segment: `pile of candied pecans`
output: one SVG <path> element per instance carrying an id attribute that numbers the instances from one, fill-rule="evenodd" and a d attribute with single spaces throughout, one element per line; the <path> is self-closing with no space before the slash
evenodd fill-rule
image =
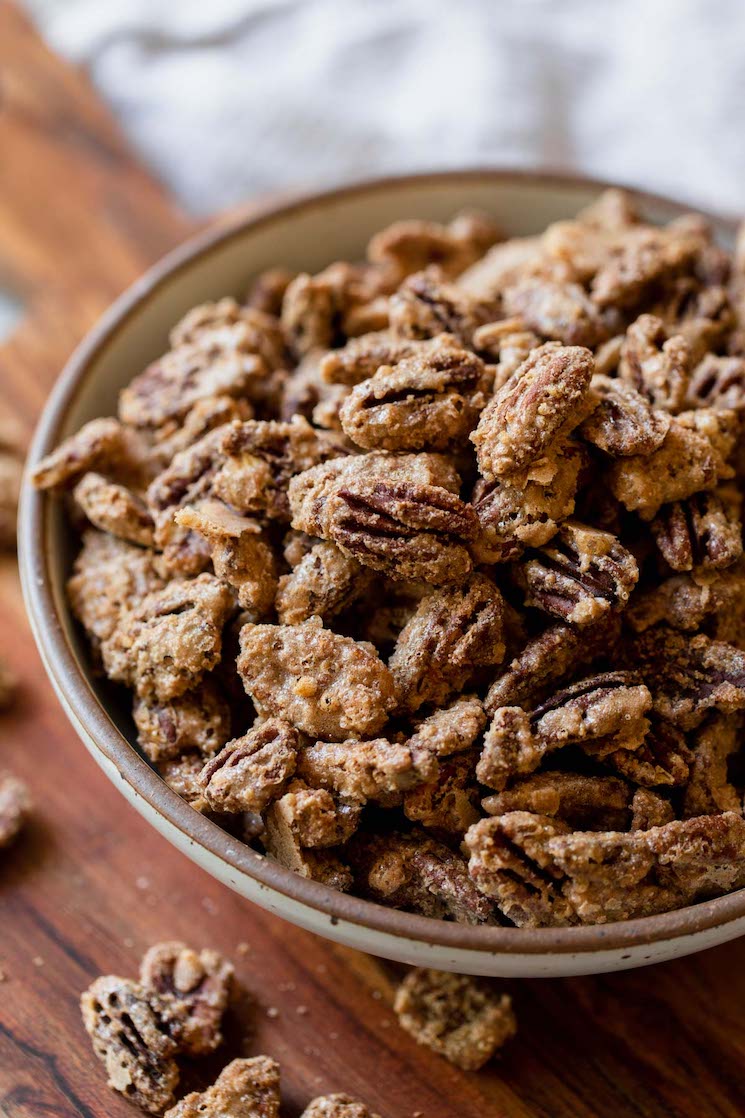
<path id="1" fill-rule="evenodd" d="M 610 190 L 574 220 L 554 223 L 540 236 L 503 240 L 490 219 L 465 213 L 448 224 L 401 220 L 372 238 L 363 264 L 335 263 L 316 275 L 272 271 L 259 276 L 243 304 L 229 298 L 193 309 L 171 332 L 171 348 L 121 392 L 118 418 L 94 419 L 38 466 L 36 485 L 65 493 L 83 541 L 69 584 L 70 602 L 103 672 L 134 692 L 133 716 L 140 747 L 168 783 L 196 808 L 301 875 L 400 909 L 470 924 L 568 926 L 619 920 L 671 910 L 745 885 L 741 740 L 745 690 L 745 586 L 739 478 L 745 473 L 745 237 L 733 257 L 716 244 L 705 220 L 692 214 L 661 228 L 642 223 L 626 195 Z"/>

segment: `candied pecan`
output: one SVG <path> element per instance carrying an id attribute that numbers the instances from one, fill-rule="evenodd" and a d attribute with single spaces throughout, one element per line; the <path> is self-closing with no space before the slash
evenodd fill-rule
<path id="1" fill-rule="evenodd" d="M 698 730 L 694 736 L 689 778 L 683 793 L 682 814 L 684 818 L 728 812 L 743 813 L 743 798 L 730 781 L 728 771 L 728 759 L 739 750 L 742 740 L 743 723 L 741 715 L 725 716 L 715 713 Z"/>
<path id="2" fill-rule="evenodd" d="M 480 472 L 488 479 L 498 478 L 524 468 L 543 456 L 551 445 L 578 425 L 592 410 L 597 402 L 590 392 L 593 363 L 591 351 L 580 347 L 563 347 L 555 343 L 548 343 L 534 350 L 505 385 L 497 391 L 482 413 L 478 425 L 469 437 L 476 446 Z"/>
<path id="3" fill-rule="evenodd" d="M 250 306 L 241 306 L 233 297 L 225 297 L 216 302 L 209 302 L 192 308 L 171 331 L 169 338 L 172 349 L 191 344 L 203 347 L 214 359 L 233 349 L 243 352 L 254 352 L 262 358 L 268 370 L 272 370 L 280 367 L 286 362 L 282 333 L 276 316 Z"/>
<path id="4" fill-rule="evenodd" d="M 530 709 L 551 693 L 552 689 L 565 680 L 575 671 L 589 666 L 597 660 L 612 653 L 620 633 L 620 620 L 613 615 L 605 615 L 598 624 L 588 629 L 578 630 L 559 622 L 554 624 L 530 640 L 519 654 L 510 664 L 506 672 L 495 679 L 488 692 L 484 703 L 487 714 L 493 715 L 500 706 L 523 706 Z"/>
<path id="5" fill-rule="evenodd" d="M 71 483 L 90 470 L 117 469 L 126 461 L 128 452 L 127 432 L 115 418 L 100 418 L 92 420 L 63 442 L 35 468 L 31 476 L 32 483 L 39 489 L 59 489 Z"/>
<path id="6" fill-rule="evenodd" d="M 159 427 L 170 420 L 180 418 L 199 400 L 220 395 L 237 396 L 250 395 L 253 385 L 266 374 L 267 366 L 256 350 L 256 336 L 253 330 L 208 332 L 194 342 L 185 342 L 152 363 L 121 392 L 119 400 L 119 416 L 122 422 L 137 427 Z"/>
<path id="7" fill-rule="evenodd" d="M 229 396 L 205 397 L 196 402 L 182 419 L 170 421 L 152 432 L 152 439 L 147 450 L 147 464 L 152 477 L 156 476 L 169 466 L 177 454 L 186 450 L 211 431 L 235 421 L 245 421 L 253 418 L 253 409 L 249 401 L 235 399 Z"/>
<path id="8" fill-rule="evenodd" d="M 6 771 L 0 771 L 0 849 L 10 845 L 24 825 L 31 810 L 32 804 L 30 795 L 26 783 Z"/>
<path id="9" fill-rule="evenodd" d="M 343 553 L 335 544 L 323 541 L 314 545 L 294 567 L 293 573 L 280 577 L 276 601 L 276 607 L 280 622 L 284 624 L 298 624 L 316 615 L 326 622 L 335 617 L 368 593 L 374 582 L 374 574 L 360 565 L 357 560 Z"/>
<path id="10" fill-rule="evenodd" d="M 222 1043 L 221 1021 L 229 1000 L 233 971 L 232 965 L 214 950 L 196 952 L 181 941 L 159 943 L 150 947 L 143 957 L 140 968 L 140 983 L 147 992 L 157 994 L 160 1011 L 167 1022 L 168 1031 L 178 1046 L 179 1052 L 191 1056 L 199 1056 L 213 1051 Z"/>
<path id="11" fill-rule="evenodd" d="M 634 790 L 625 780 L 614 776 L 602 776 L 560 771 L 548 771 L 529 774 L 514 781 L 509 788 L 482 799 L 482 808 L 490 815 L 498 816 L 517 811 L 557 818 L 574 830 L 627 830 L 631 822 Z"/>
<path id="12" fill-rule="evenodd" d="M 482 529 L 472 547 L 473 556 L 481 563 L 497 563 L 517 558 L 528 547 L 538 547 L 548 542 L 558 529 L 559 523 L 574 513 L 575 495 L 580 474 L 587 461 L 586 450 L 568 438 L 556 444 L 546 456 L 536 461 L 520 476 L 495 481 L 477 480 L 471 499 Z"/>
<path id="13" fill-rule="evenodd" d="M 592 390 L 601 398 L 597 408 L 582 424 L 579 432 L 584 439 L 614 457 L 623 457 L 650 454 L 661 446 L 671 424 L 671 416 L 666 412 L 655 408 L 634 388 L 622 381 L 605 376 L 595 375 L 592 380 Z"/>
<path id="14" fill-rule="evenodd" d="M 679 335 L 687 342 L 690 352 L 690 367 L 695 367 L 710 350 L 719 350 L 732 330 L 736 318 L 726 288 L 718 284 L 705 286 L 694 276 L 680 276 L 667 284 L 660 300 L 649 309 L 665 323 L 668 333 Z"/>
<path id="15" fill-rule="evenodd" d="M 417 724 L 414 732 L 409 740 L 409 746 L 414 750 L 425 750 L 438 758 L 444 758 L 467 750 L 474 744 L 485 728 L 487 719 L 481 701 L 475 696 L 462 696 L 449 705 L 435 711 Z"/>
<path id="16" fill-rule="evenodd" d="M 401 1027 L 417 1040 L 462 1069 L 473 1071 L 483 1067 L 505 1043 L 515 1035 L 517 1026 L 510 998 L 506 993 L 498 997 L 483 981 L 470 977 L 428 969 L 413 968 L 407 974 L 396 991 L 394 1006 Z"/>
<path id="17" fill-rule="evenodd" d="M 179 1080 L 179 1071 L 173 1058 L 179 1046 L 169 1030 L 167 1007 L 158 997 L 132 981 L 114 976 L 104 976 L 95 980 L 80 998 L 84 1026 L 91 1039 L 96 1056 L 105 1064 L 109 1085 L 148 1113 L 159 1114 L 173 1102 L 173 1094 Z"/>
<path id="18" fill-rule="evenodd" d="M 448 276 L 455 277 L 480 258 L 501 236 L 499 228 L 483 214 L 466 212 L 458 215 L 447 225 L 432 221 L 407 219 L 396 221 L 372 237 L 367 248 L 367 259 L 372 263 L 380 266 L 392 275 L 396 284 L 408 275 L 435 264 Z"/>
<path id="19" fill-rule="evenodd" d="M 165 783 L 192 807 L 201 813 L 209 812 L 209 806 L 204 796 L 202 787 L 199 782 L 199 777 L 204 767 L 204 755 L 200 752 L 187 752 L 174 759 L 157 763 L 156 768 Z"/>
<path id="20" fill-rule="evenodd" d="M 315 349 L 327 349 L 340 340 L 340 322 L 346 301 L 336 273 L 330 268 L 314 276 L 302 272 L 288 284 L 283 297 L 281 312 L 281 324 L 286 343 L 295 357 L 299 359 Z"/>
<path id="21" fill-rule="evenodd" d="M 96 650 L 110 637 L 123 613 L 139 604 L 145 596 L 164 585 L 156 569 L 154 552 L 130 544 L 94 529 L 87 529 L 83 536 L 83 546 L 73 565 L 73 573 L 67 584 L 67 591 L 73 613 L 82 625 Z"/>
<path id="22" fill-rule="evenodd" d="M 537 551 L 530 552 L 528 558 L 516 569 L 515 578 L 525 592 L 525 605 L 538 608 L 569 623 L 582 627 L 593 623 L 609 611 L 619 611 L 625 608 L 639 575 L 637 564 L 633 556 L 614 535 L 594 529 L 574 520 L 566 520 L 549 543 Z"/>
<path id="23" fill-rule="evenodd" d="M 371 835 L 357 834 L 346 848 L 354 871 L 356 888 L 364 895 L 382 904 L 427 916 L 473 925 L 492 922 L 492 906 L 470 881 L 464 860 L 446 845 L 428 836 L 421 830 L 405 834 Z"/>
<path id="24" fill-rule="evenodd" d="M 629 326 L 622 344 L 618 373 L 620 380 L 628 383 L 655 407 L 674 414 L 684 409 L 689 387 L 691 358 L 689 345 L 681 335 L 674 335 L 668 338 L 664 323 L 654 315 L 644 314 Z"/>
<path id="25" fill-rule="evenodd" d="M 281 266 L 262 271 L 253 281 L 246 296 L 245 302 L 247 306 L 262 311 L 266 314 L 278 316 L 281 311 L 283 298 L 287 288 L 296 275 L 293 271 Z"/>
<path id="26" fill-rule="evenodd" d="M 218 427 L 210 430 L 193 444 L 178 452 L 166 467 L 151 483 L 147 492 L 147 502 L 156 524 L 155 542 L 158 546 L 170 552 L 172 560 L 168 565 L 171 573 L 198 574 L 205 568 L 189 569 L 184 567 L 184 555 L 179 556 L 179 551 L 187 552 L 191 545 L 201 549 L 202 556 L 209 562 L 210 549 L 208 543 L 189 530 L 175 525 L 174 516 L 178 509 L 210 497 L 215 476 L 219 470 L 222 458 L 221 448 L 226 428 Z"/>
<path id="27" fill-rule="evenodd" d="M 651 532 L 663 557 L 674 571 L 691 571 L 697 566 L 717 568 L 729 567 L 743 555 L 742 530 L 740 511 L 742 499 L 738 491 L 730 486 L 723 486 L 718 491 L 694 494 L 686 500 L 671 503 L 662 507 L 650 525 Z"/>
<path id="28" fill-rule="evenodd" d="M 300 1118 L 380 1118 L 380 1116 L 374 1113 L 363 1103 L 346 1094 L 336 1094 L 320 1096 L 314 1099 L 303 1112 Z"/>
<path id="29" fill-rule="evenodd" d="M 619 749 L 634 750 L 641 744 L 649 727 L 645 714 L 653 704 L 649 690 L 631 672 L 609 672 L 583 679 L 560 691 L 528 713 L 520 707 L 499 707 L 484 738 L 484 747 L 477 769 L 478 780 L 488 786 L 501 791 L 514 777 L 535 771 L 548 753 L 570 744 L 578 744 L 591 754 L 602 757 Z"/>
<path id="30" fill-rule="evenodd" d="M 643 519 L 651 520 L 662 505 L 686 498 L 699 491 L 714 489 L 720 480 L 731 477 L 733 472 L 725 461 L 732 448 L 732 438 L 726 429 L 731 412 L 714 413 L 711 409 L 702 409 L 697 412 L 680 415 L 674 418 L 661 446 L 651 454 L 620 459 L 612 463 L 608 476 L 608 483 L 613 494 L 629 511 L 638 511 Z M 725 419 L 723 425 L 716 420 L 717 414 Z M 699 417 L 698 423 L 689 417 Z"/>
<path id="31" fill-rule="evenodd" d="M 431 779 L 406 792 L 403 801 L 403 809 L 406 817 L 431 832 L 454 836 L 463 835 L 470 825 L 480 818 L 481 813 L 478 809 L 479 792 L 474 772 L 479 755 L 477 750 L 460 753 L 440 761 L 437 774 Z"/>
<path id="32" fill-rule="evenodd" d="M 155 762 L 166 761 L 177 757 L 181 754 L 195 749 L 207 756 L 214 753 L 223 746 L 230 736 L 230 708 L 220 688 L 208 677 L 200 686 L 166 702 L 159 702 L 152 698 L 134 698 L 133 717 L 138 735 L 138 744 L 149 759 Z"/>
<path id="33" fill-rule="evenodd" d="M 480 299 L 496 301 L 505 289 L 528 275 L 553 275 L 540 235 L 512 239 L 494 246 L 479 260 L 458 277 L 458 286 L 468 293 Z"/>
<path id="34" fill-rule="evenodd" d="M 611 752 L 604 757 L 604 762 L 635 784 L 651 787 L 684 785 L 688 779 L 692 755 L 684 736 L 677 728 L 669 723 L 656 719 L 642 743 L 630 749 L 624 748 Z"/>
<path id="35" fill-rule="evenodd" d="M 367 741 L 349 740 L 338 744 L 321 742 L 304 750 L 299 758 L 298 773 L 311 786 L 327 787 L 345 797 L 362 802 L 373 800 L 385 803 L 395 802 L 400 798 L 398 794 L 433 778 L 437 771 L 437 762 L 430 752 L 412 745 L 379 738 Z"/>
<path id="36" fill-rule="evenodd" d="M 463 689 L 479 668 L 499 664 L 505 655 L 503 598 L 499 590 L 487 576 L 475 573 L 461 586 L 437 589 L 423 598 L 413 616 L 402 630 L 389 663 L 396 687 L 400 707 L 414 713 L 426 702 L 442 707 L 454 692 Z"/>
<path id="37" fill-rule="evenodd" d="M 669 801 L 660 793 L 644 787 L 636 788 L 632 802 L 632 817 L 630 831 L 646 830 L 666 824 L 675 818 L 675 812 Z"/>
<path id="38" fill-rule="evenodd" d="M 263 1056 L 235 1059 L 222 1070 L 213 1085 L 203 1092 L 191 1092 L 165 1113 L 164 1118 L 279 1118 L 280 1094 L 280 1067 L 271 1057 Z"/>
<path id="39" fill-rule="evenodd" d="M 302 844 L 300 835 L 294 826 L 292 818 L 275 803 L 270 806 L 265 817 L 265 828 L 261 836 L 261 841 L 267 853 L 281 865 L 307 879 L 319 882 L 339 891 L 346 891 L 352 886 L 353 878 L 350 868 L 339 856 L 333 848 L 305 849 Z"/>
<path id="40" fill-rule="evenodd" d="M 227 813 L 252 812 L 259 814 L 282 794 L 296 767 L 300 739 L 297 730 L 288 723 L 276 718 L 257 723 L 247 734 L 226 743 L 217 755 L 207 762 L 199 778 L 206 800 L 213 810 Z"/>
<path id="41" fill-rule="evenodd" d="M 452 283 L 446 282 L 437 268 L 429 268 L 407 278 L 389 301 L 389 316 L 390 328 L 394 335 L 402 338 L 422 340 L 435 337 L 444 333 L 452 335 L 461 343 L 470 348 L 472 344 L 474 333 L 478 327 L 498 317 L 498 309 L 493 302 L 476 298 Z"/>
<path id="42" fill-rule="evenodd" d="M 597 307 L 588 297 L 580 284 L 572 282 L 559 282 L 537 277 L 529 277 L 506 289 L 502 297 L 504 310 L 508 315 L 519 316 L 528 328 L 545 339 L 558 341 L 567 346 L 587 346 L 591 348 L 605 340 L 608 334 L 608 327 Z"/>
<path id="43" fill-rule="evenodd" d="M 464 844 L 469 856 L 468 871 L 473 882 L 484 896 L 493 899 L 501 912 L 517 927 L 570 926 L 579 922 L 573 907 L 561 894 L 562 873 L 556 868 L 548 848 L 552 838 L 571 834 L 568 825 L 559 820 L 523 811 L 515 811 L 476 822 L 465 835 Z"/>
<path id="44" fill-rule="evenodd" d="M 154 527 L 153 520 L 143 500 L 125 486 L 110 481 L 100 474 L 88 472 L 78 481 L 73 492 L 74 500 L 93 526 L 125 540 L 148 547 L 153 545 Z"/>
<path id="45" fill-rule="evenodd" d="M 441 336 L 438 347 L 427 353 L 402 359 L 394 366 L 382 365 L 373 376 L 355 387 L 339 409 L 343 430 L 357 444 L 365 448 L 412 451 L 425 449 L 442 450 L 467 437 L 486 401 L 489 379 L 482 362 L 477 356 L 462 349 L 446 336 Z"/>
<path id="46" fill-rule="evenodd" d="M 525 329 L 521 319 L 504 319 L 479 327 L 474 333 L 472 341 L 473 348 L 486 357 L 490 356 L 496 359 L 498 363 L 494 367 L 493 391 L 500 390 L 517 370 L 528 358 L 531 352 L 541 346 L 541 339 L 534 333 Z"/>
<path id="47" fill-rule="evenodd" d="M 260 513 L 274 519 L 289 520 L 287 489 L 291 477 L 337 454 L 302 417 L 295 417 L 291 422 L 255 421 L 231 425 L 224 434 L 221 444 L 224 459 L 213 481 L 213 492 L 241 512 Z"/>
<path id="48" fill-rule="evenodd" d="M 688 405 L 695 408 L 699 407 L 741 411 L 745 405 L 745 358 L 741 356 L 719 356 L 709 352 L 693 370 L 688 388 Z"/>
<path id="49" fill-rule="evenodd" d="M 227 588 L 212 576 L 204 574 L 189 580 L 173 580 L 162 589 L 153 591 L 120 617 L 112 633 L 102 646 L 103 663 L 110 678 L 134 687 L 140 697 L 166 702 L 193 688 L 220 660 L 223 625 L 233 607 L 233 600 Z"/>
<path id="50" fill-rule="evenodd" d="M 320 366 L 324 355 L 323 351 L 314 351 L 308 353 L 287 377 L 282 388 L 279 420 L 290 422 L 294 416 L 300 416 L 321 426 L 339 429 L 338 409 L 350 390 L 345 385 L 330 384 L 322 379 Z"/>
<path id="51" fill-rule="evenodd" d="M 421 355 L 423 359 L 440 347 L 440 336 L 424 341 L 396 337 L 388 329 L 367 333 L 351 339 L 341 348 L 326 352 L 320 359 L 320 376 L 323 381 L 348 387 L 353 387 L 373 376 L 381 366 L 397 365 L 401 360 Z"/>
<path id="52" fill-rule="evenodd" d="M 241 654 L 238 660 L 238 670 L 260 716 L 284 718 L 308 735 L 332 741 L 342 739 L 346 733 L 373 734 L 381 729 L 395 703 L 395 686 L 390 671 L 380 660 L 372 645 L 355 641 L 324 629 L 320 619 L 314 618 L 299 625 L 276 626 L 247 624 L 241 631 Z"/>
<path id="53" fill-rule="evenodd" d="M 608 261 L 599 268 L 592 281 L 591 292 L 593 301 L 602 308 L 611 307 L 632 308 L 638 305 L 653 284 L 675 276 L 691 265 L 698 245 L 695 237 L 685 237 L 669 229 L 659 229 L 645 225 L 630 228 L 611 250 Z"/>
<path id="54" fill-rule="evenodd" d="M 652 693 L 654 708 L 659 715 L 686 731 L 700 724 L 709 710 L 716 709 L 725 714 L 745 708 L 745 653 L 721 641 L 712 640 L 703 634 L 690 637 L 662 625 L 645 631 L 632 642 L 627 652 L 629 661 L 642 675 Z"/>
<path id="55" fill-rule="evenodd" d="M 296 779 L 291 782 L 282 796 L 271 805 L 268 813 L 281 819 L 281 826 L 288 828 L 302 849 L 336 846 L 348 841 L 357 829 L 361 815 L 362 805 L 359 800 L 343 795 L 334 795 L 326 788 L 311 787 L 302 780 Z"/>
<path id="56" fill-rule="evenodd" d="M 742 561 L 722 571 L 700 568 L 665 579 L 659 585 L 639 594 L 632 602 L 626 616 L 631 628 L 638 633 L 662 622 L 675 629 L 692 632 L 704 627 L 707 635 L 736 644 L 741 640 L 743 592 L 745 588 L 745 566 Z"/>
<path id="57" fill-rule="evenodd" d="M 257 618 L 266 614 L 273 604 L 278 584 L 276 565 L 273 549 L 262 533 L 261 526 L 255 521 L 236 514 L 221 502 L 208 500 L 180 509 L 175 516 L 175 523 L 206 538 L 211 546 L 212 563 L 217 577 L 237 590 L 238 604 Z"/>

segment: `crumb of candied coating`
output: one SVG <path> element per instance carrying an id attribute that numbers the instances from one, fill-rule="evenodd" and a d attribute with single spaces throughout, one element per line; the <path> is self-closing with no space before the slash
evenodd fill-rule
<path id="1" fill-rule="evenodd" d="M 486 479 L 498 478 L 525 468 L 542 456 L 559 437 L 566 435 L 587 417 L 598 402 L 590 391 L 594 360 L 589 349 L 577 346 L 561 346 L 552 341 L 534 350 L 508 381 L 498 390 L 482 412 L 477 426 L 470 437 L 476 448 L 480 472 Z"/>
<path id="2" fill-rule="evenodd" d="M 418 828 L 406 833 L 363 834 L 360 830 L 345 848 L 353 870 L 355 887 L 360 893 L 384 905 L 440 919 L 449 919 L 462 924 L 473 925 L 493 922 L 492 905 L 470 880 L 464 860 L 448 846 Z"/>
<path id="3" fill-rule="evenodd" d="M 479 668 L 498 665 L 504 658 L 506 647 L 504 637 L 504 603 L 500 591 L 488 576 L 476 572 L 460 586 L 440 588 L 423 597 L 417 609 L 400 634 L 389 664 L 396 686 L 400 708 L 414 713 L 425 704 L 443 706 L 454 693 L 463 689 Z"/>
<path id="4" fill-rule="evenodd" d="M 100 418 L 92 420 L 63 442 L 37 465 L 31 475 L 32 483 L 39 489 L 57 489 L 66 486 L 90 470 L 116 469 L 126 457 L 127 445 L 126 431 L 115 418 Z"/>
<path id="5" fill-rule="evenodd" d="M 380 1116 L 374 1113 L 362 1102 L 342 1093 L 320 1096 L 312 1100 L 301 1116 L 301 1118 L 380 1118 Z"/>
<path id="6" fill-rule="evenodd" d="M 195 749 L 207 757 L 215 753 L 230 739 L 231 714 L 229 704 L 216 682 L 208 677 L 199 686 L 165 702 L 159 702 L 151 697 L 147 699 L 136 697 L 133 706 L 133 719 L 137 730 L 139 746 L 150 760 L 157 763 L 173 759 Z"/>
<path id="7" fill-rule="evenodd" d="M 388 805 L 401 798 L 398 794 L 433 778 L 437 770 L 437 762 L 432 754 L 407 744 L 379 738 L 365 741 L 350 740 L 340 743 L 320 742 L 304 750 L 299 758 L 298 773 L 309 785 L 329 788 L 339 794 L 363 803 L 370 799 Z"/>
<path id="8" fill-rule="evenodd" d="M 279 1118 L 280 1094 L 280 1066 L 270 1057 L 261 1055 L 256 1057 L 235 1059 L 223 1069 L 213 1085 L 202 1092 L 191 1092 L 165 1113 L 164 1118 Z"/>
<path id="9" fill-rule="evenodd" d="M 203 675 L 213 669 L 221 659 L 223 625 L 235 606 L 229 589 L 211 575 L 203 574 L 193 579 L 174 579 L 163 588 L 152 592 L 120 617 L 111 635 L 102 645 L 102 655 L 105 669 L 110 678 L 133 687 L 139 696 L 166 702 L 183 694 L 199 683 Z"/>
<path id="10" fill-rule="evenodd" d="M 464 1070 L 477 1070 L 485 1065 L 506 1042 L 515 1035 L 517 1027 L 510 997 L 506 994 L 498 995 L 483 980 L 429 969 L 412 968 L 396 990 L 394 1009 L 401 1026 L 421 1044 L 430 1048 Z"/>
<path id="11" fill-rule="evenodd" d="M 344 554 L 335 544 L 321 540 L 312 546 L 294 567 L 291 573 L 280 578 L 276 599 L 278 619 L 284 624 L 298 624 L 316 615 L 326 622 L 335 617 L 366 596 L 374 584 L 374 573 L 360 565 L 356 559 Z"/>
<path id="12" fill-rule="evenodd" d="M 160 1114 L 173 1102 L 174 1092 L 179 1080 L 179 1071 L 174 1059 L 179 1046 L 169 1032 L 166 1007 L 155 994 L 149 993 L 137 982 L 114 976 L 101 976 L 81 996 L 81 1010 L 84 1026 L 91 1040 L 95 1054 L 105 1065 L 109 1086 L 149 1113 Z"/>
<path id="13" fill-rule="evenodd" d="M 331 741 L 344 739 L 348 734 L 371 735 L 382 728 L 395 704 L 395 687 L 392 676 L 372 645 L 355 641 L 324 628 L 318 617 L 298 625 L 245 625 L 241 632 L 241 654 L 238 660 L 238 670 L 260 716 L 284 718 L 309 736 Z"/>
<path id="14" fill-rule="evenodd" d="M 23 827 L 32 809 L 32 801 L 27 785 L 23 781 L 6 771 L 0 771 L 0 849 L 10 845 Z"/>
<path id="15" fill-rule="evenodd" d="M 154 993 L 165 1011 L 169 1032 L 176 1042 L 180 1053 L 190 1056 L 200 1056 L 213 1051 L 222 1043 L 221 1021 L 230 999 L 234 972 L 232 964 L 215 950 L 205 949 L 197 952 L 181 941 L 166 941 L 151 946 L 142 958 L 140 969 L 140 984 L 149 993 Z"/>
<path id="16" fill-rule="evenodd" d="M 139 604 L 149 593 L 163 587 L 163 581 L 157 570 L 155 552 L 131 544 L 101 531 L 89 527 L 83 534 L 83 545 L 74 562 L 72 575 L 66 586 L 73 613 L 85 630 L 95 649 L 110 637 L 123 613 Z"/>
<path id="17" fill-rule="evenodd" d="M 296 768 L 300 737 L 296 729 L 288 723 L 277 719 L 268 719 L 258 723 L 247 733 L 226 743 L 216 756 L 208 760 L 199 778 L 206 799 L 212 810 L 230 813 L 251 812 L 260 814 L 283 793 Z"/>
<path id="18" fill-rule="evenodd" d="M 127 541 L 147 547 L 152 547 L 154 539 L 154 526 L 152 517 L 144 501 L 135 493 L 123 485 L 110 481 L 101 474 L 89 471 L 80 478 L 73 491 L 73 498 L 91 524 L 95 527 Z"/>

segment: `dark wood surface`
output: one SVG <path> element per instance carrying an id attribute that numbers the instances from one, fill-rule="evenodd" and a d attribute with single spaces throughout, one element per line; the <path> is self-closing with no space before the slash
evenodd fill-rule
<path id="1" fill-rule="evenodd" d="M 81 991 L 98 973 L 134 974 L 143 949 L 158 939 L 180 937 L 198 946 L 215 946 L 233 959 L 245 994 L 230 1014 L 227 1045 L 218 1058 L 195 1070 L 189 1084 L 202 1083 L 233 1055 L 267 1052 L 281 1061 L 286 1118 L 294 1118 L 314 1094 L 336 1089 L 359 1095 L 385 1118 L 482 1118 L 660 1118 L 666 1116 L 737 1118 L 745 1112 L 745 943 L 734 943 L 691 959 L 621 975 L 567 980 L 502 983 L 514 996 L 521 1031 L 500 1060 L 480 1074 L 461 1074 L 398 1030 L 390 1006 L 397 968 L 313 937 L 270 917 L 219 885 L 165 843 L 120 797 L 79 743 L 47 683 L 26 622 L 13 562 L 0 565 L 0 653 L 13 663 L 24 684 L 16 709 L 0 718 L 0 763 L 28 779 L 37 804 L 32 824 L 0 864 L 0 1110 L 4 1118 L 126 1118 L 136 1112 L 107 1088 L 80 1024 L 77 1002 Z M 105 305 L 147 265 L 188 231 L 189 223 L 131 155 L 83 77 L 47 52 L 14 6 L 0 0 L 0 284 L 13 288 L 27 306 L 24 323 L 0 352 L 0 404 L 30 430 L 62 362 Z"/>

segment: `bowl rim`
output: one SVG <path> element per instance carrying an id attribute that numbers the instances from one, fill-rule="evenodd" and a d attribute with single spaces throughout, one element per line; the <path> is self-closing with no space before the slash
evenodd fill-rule
<path id="1" fill-rule="evenodd" d="M 745 889 L 670 912 L 606 925 L 536 929 L 456 924 L 389 908 L 306 879 L 246 846 L 195 810 L 163 781 L 118 729 L 81 668 L 66 632 L 52 587 L 49 542 L 53 502 L 48 494 L 34 490 L 28 479 L 30 470 L 57 444 L 69 410 L 87 384 L 91 365 L 137 314 L 145 302 L 179 274 L 235 238 L 279 222 L 299 211 L 332 206 L 345 198 L 419 185 L 456 184 L 480 181 L 598 190 L 619 186 L 600 179 L 554 171 L 479 167 L 372 178 L 326 190 L 295 194 L 278 202 L 262 201 L 191 236 L 148 269 L 105 312 L 73 352 L 50 392 L 31 442 L 19 509 L 19 562 L 23 591 L 32 630 L 46 669 L 71 719 L 125 783 L 186 842 L 203 847 L 229 871 L 248 876 L 258 885 L 329 918 L 332 924 L 346 922 L 375 933 L 446 949 L 498 955 L 587 954 L 645 946 L 719 928 L 745 917 Z M 659 194 L 621 187 L 643 205 L 660 205 L 681 215 L 693 208 Z M 732 219 L 697 210 L 732 234 L 737 226 Z"/>

